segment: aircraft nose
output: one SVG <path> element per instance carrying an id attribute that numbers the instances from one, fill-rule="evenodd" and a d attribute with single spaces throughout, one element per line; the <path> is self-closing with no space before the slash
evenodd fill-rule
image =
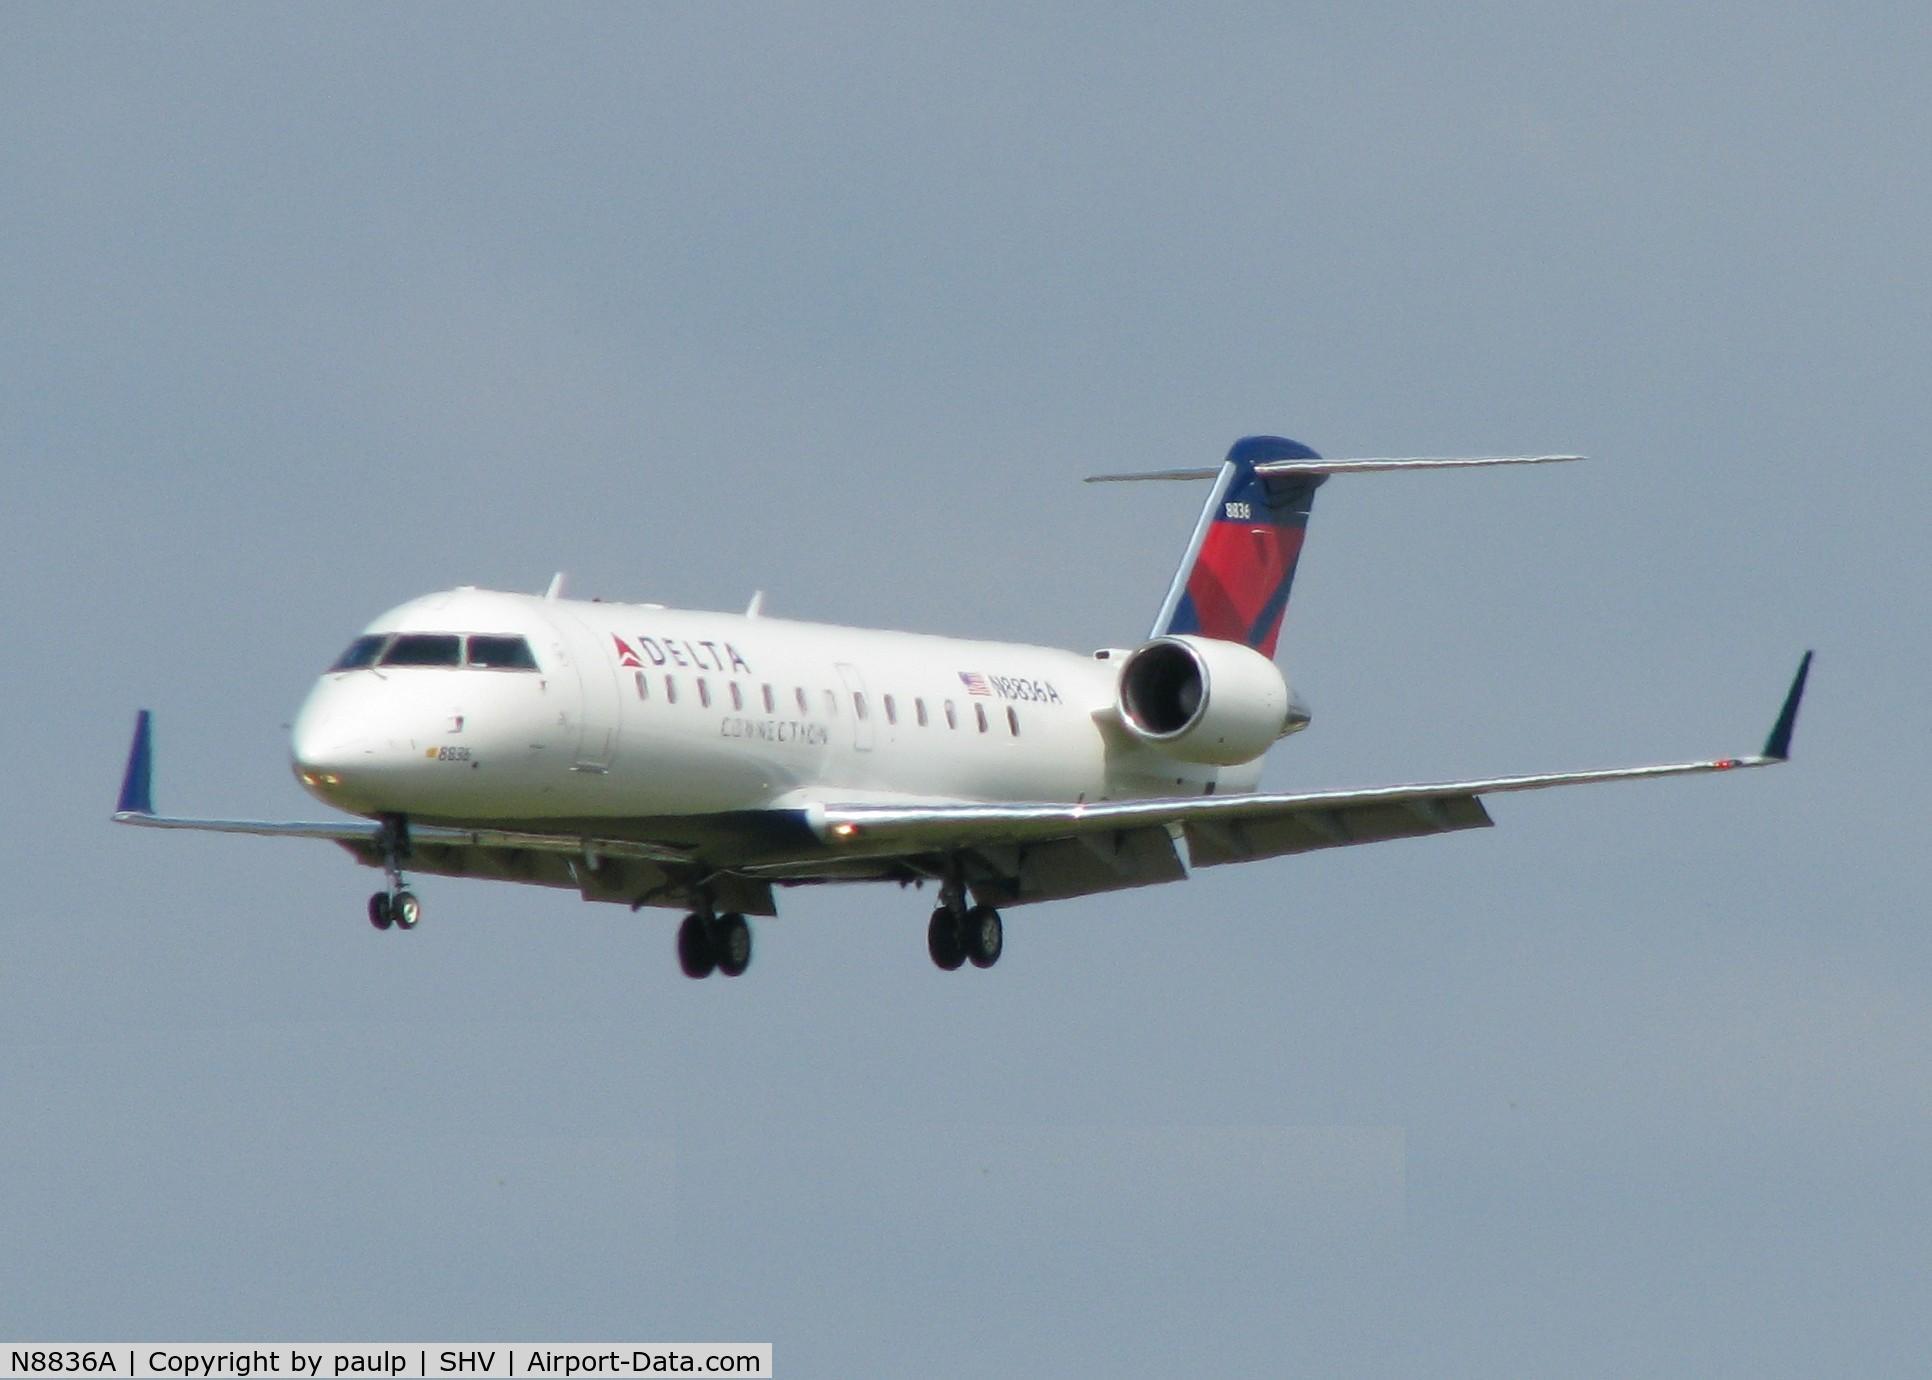
<path id="1" fill-rule="evenodd" d="M 305 788 L 327 800 L 357 768 L 368 765 L 371 747 L 363 727 L 331 700 L 327 687 L 317 687 L 298 715 L 291 734 L 291 766 Z"/>

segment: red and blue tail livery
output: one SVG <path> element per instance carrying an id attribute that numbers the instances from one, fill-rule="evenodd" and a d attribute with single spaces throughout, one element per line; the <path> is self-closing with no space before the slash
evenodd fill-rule
<path id="1" fill-rule="evenodd" d="M 1319 461 L 1317 452 L 1295 441 L 1275 436 L 1251 436 L 1237 441 L 1229 452 L 1155 626 L 1153 634 L 1192 634 L 1244 644 L 1271 658 L 1275 653 L 1316 488 L 1327 478 L 1322 472 L 1272 476 L 1257 472 L 1256 466 L 1281 461 Z"/>
<path id="2" fill-rule="evenodd" d="M 1237 441 L 1219 469 L 1189 468 L 1093 475 L 1086 482 L 1216 480 L 1150 635 L 1187 634 L 1244 644 L 1270 658 L 1274 655 L 1316 488 L 1331 474 L 1533 465 L 1579 460 L 1577 455 L 1520 455 L 1326 459 L 1299 442 L 1275 436 L 1250 436 Z"/>

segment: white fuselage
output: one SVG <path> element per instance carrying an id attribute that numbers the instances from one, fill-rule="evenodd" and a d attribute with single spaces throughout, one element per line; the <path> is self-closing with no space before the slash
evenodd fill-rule
<path id="1" fill-rule="evenodd" d="M 295 722 L 293 764 L 306 789 L 354 813 L 452 821 L 616 819 L 802 807 L 830 801 L 1098 801 L 1253 789 L 1260 764 L 1220 769 L 1176 761 L 1137 743 L 1115 717 L 1118 656 L 642 605 L 573 601 L 465 588 L 415 599 L 372 622 L 367 631 L 527 638 L 536 669 L 379 665 L 324 674 Z"/>

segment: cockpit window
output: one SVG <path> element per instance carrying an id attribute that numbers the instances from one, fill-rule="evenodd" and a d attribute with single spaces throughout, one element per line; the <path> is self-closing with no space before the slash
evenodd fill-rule
<path id="1" fill-rule="evenodd" d="M 329 669 L 333 673 L 373 667 L 457 667 L 466 664 L 475 669 L 540 670 L 527 639 L 512 635 L 422 633 L 384 634 L 359 636 Z M 463 654 L 467 642 L 467 664 Z"/>
<path id="2" fill-rule="evenodd" d="M 455 634 L 397 634 L 381 658 L 381 665 L 407 667 L 456 667 L 461 661 L 460 640 Z"/>
<path id="3" fill-rule="evenodd" d="M 538 668 L 526 638 L 503 635 L 473 635 L 468 638 L 468 665 L 477 668 L 534 670 Z"/>
<path id="4" fill-rule="evenodd" d="M 331 673 L 365 668 L 374 664 L 387 638 L 387 634 L 361 636 L 355 639 L 330 668 Z"/>

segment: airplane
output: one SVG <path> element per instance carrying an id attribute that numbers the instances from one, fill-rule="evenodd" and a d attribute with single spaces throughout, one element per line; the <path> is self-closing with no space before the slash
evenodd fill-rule
<path id="1" fill-rule="evenodd" d="M 1812 657 L 1806 651 L 1760 753 L 1663 764 L 1283 794 L 1257 791 L 1265 752 L 1312 720 L 1274 658 L 1316 490 L 1332 475 L 1572 461 L 1576 455 L 1330 459 L 1280 436 L 1239 439 L 1219 467 L 1094 476 L 1091 481 L 1213 481 L 1151 632 L 1137 646 L 1071 651 L 766 617 L 760 594 L 741 615 L 562 597 L 561 575 L 542 596 L 462 587 L 411 600 L 373 620 L 316 682 L 292 726 L 291 767 L 308 793 L 348 817 L 317 823 L 162 816 L 153 807 L 152 714 L 139 711 L 114 821 L 134 826 L 329 840 L 387 877 L 366 908 L 376 930 L 415 930 L 423 912 L 404 871 L 572 888 L 584 899 L 683 911 L 675 951 L 687 977 L 744 974 L 752 956 L 750 917 L 774 917 L 779 888 L 883 881 L 937 889 L 927 928 L 928 957 L 941 969 L 990 968 L 1004 952 L 1001 908 L 1181 880 L 1193 869 L 1491 825 L 1486 796 L 1555 786 L 1730 771 L 1785 762 Z"/>

